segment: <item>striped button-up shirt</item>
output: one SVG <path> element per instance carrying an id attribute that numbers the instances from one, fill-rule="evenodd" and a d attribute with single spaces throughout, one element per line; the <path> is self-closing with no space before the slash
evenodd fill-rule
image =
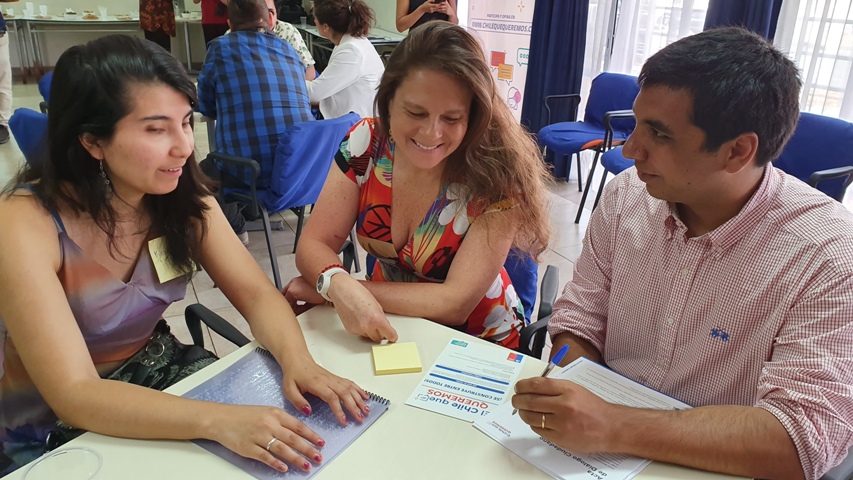
<path id="1" fill-rule="evenodd" d="M 773 167 L 768 167 L 756 192 L 737 215 L 711 232 L 691 239 L 673 204 L 650 197 L 633 168 L 623 173 L 609 184 L 588 226 L 581 255 L 575 265 L 574 274 L 557 303 L 548 328 L 552 336 L 568 331 L 596 346 L 608 366 L 619 373 L 694 406 L 731 404 L 756 406 L 772 413 L 786 428 L 796 446 L 807 479 L 817 478 L 844 458 L 853 439 L 853 215 L 829 197 Z"/>

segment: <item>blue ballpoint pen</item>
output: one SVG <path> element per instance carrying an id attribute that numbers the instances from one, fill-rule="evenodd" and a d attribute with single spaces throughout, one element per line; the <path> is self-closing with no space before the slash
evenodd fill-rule
<path id="1" fill-rule="evenodd" d="M 569 345 L 567 344 L 558 350 L 558 351 L 550 360 L 548 364 L 540 376 L 543 377 L 547 377 L 549 374 L 565 356 L 569 349 Z M 514 415 L 517 413 L 518 409 L 514 407 L 512 414 Z"/>

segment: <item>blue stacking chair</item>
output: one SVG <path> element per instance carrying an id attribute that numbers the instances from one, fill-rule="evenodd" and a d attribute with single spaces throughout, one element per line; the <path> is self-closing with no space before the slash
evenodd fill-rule
<path id="1" fill-rule="evenodd" d="M 38 82 L 38 88 L 39 92 L 43 98 L 43 100 L 40 104 L 40 108 L 43 113 L 47 113 L 50 95 L 50 90 L 52 81 L 53 71 L 50 71 L 45 74 L 42 77 Z"/>
<path id="2" fill-rule="evenodd" d="M 613 122 L 627 119 L 631 119 L 632 126 L 636 123 L 634 115 L 632 110 L 610 111 L 605 116 L 605 142 L 602 147 L 601 162 L 605 171 L 603 172 L 592 210 L 594 210 L 599 201 L 609 173 L 616 175 L 624 170 L 633 166 L 633 161 L 624 158 L 621 153 L 622 150 L 621 145 L 615 149 L 613 148 L 615 133 Z M 579 223 L 581 217 L 583 212 L 583 208 L 589 192 L 596 164 L 595 159 L 591 168 L 586 187 L 583 194 L 576 213 L 575 224 Z"/>
<path id="3" fill-rule="evenodd" d="M 788 143 L 774 165 L 789 174 L 796 177 L 839 201 L 843 199 L 846 190 L 853 180 L 853 124 L 843 120 L 805 112 L 801 112 L 797 127 Z"/>
<path id="4" fill-rule="evenodd" d="M 249 190 L 225 189 L 224 196 L 237 199 L 249 205 L 253 216 L 260 216 L 263 223 L 275 284 L 281 290 L 282 285 L 276 256 L 271 237 L 270 213 L 291 209 L 298 216 L 294 252 L 303 226 L 305 207 L 314 204 L 317 200 L 341 141 L 348 131 L 361 118 L 355 112 L 341 117 L 325 120 L 304 122 L 292 125 L 283 133 L 276 148 L 270 187 L 262 190 L 257 187 L 257 179 L 260 174 L 260 165 L 255 160 L 213 151 L 208 156 L 220 169 L 227 164 L 250 171 Z"/>
<path id="5" fill-rule="evenodd" d="M 568 178 L 571 168 L 571 155 L 577 156 L 578 182 L 579 192 L 583 189 L 582 174 L 580 170 L 580 151 L 595 149 L 595 158 L 590 172 L 594 171 L 599 155 L 607 142 L 605 123 L 605 114 L 612 111 L 630 110 L 639 91 L 636 76 L 611 73 L 603 73 L 593 79 L 583 121 L 562 122 L 551 124 L 552 111 L 549 102 L 558 99 L 569 99 L 574 106 L 574 113 L 570 118 L 577 118 L 577 108 L 580 102 L 580 94 L 556 95 L 546 96 L 544 101 L 548 117 L 549 125 L 541 129 L 538 134 L 539 143 L 543 146 L 546 159 L 553 157 L 554 176 Z M 618 144 L 628 136 L 634 127 L 633 121 L 624 121 L 614 130 L 612 142 Z"/>
<path id="6" fill-rule="evenodd" d="M 18 108 L 14 112 L 9 121 L 9 127 L 28 164 L 33 165 L 38 165 L 43 162 L 46 154 L 48 119 L 47 115 L 27 108 Z"/>
<path id="7" fill-rule="evenodd" d="M 606 181 L 607 174 L 617 175 L 623 171 L 634 166 L 634 161 L 630 159 L 625 158 L 622 153 L 622 146 L 618 146 L 603 153 L 601 157 L 601 164 L 604 169 L 599 187 L 593 205 L 593 211 L 599 203 Z"/>

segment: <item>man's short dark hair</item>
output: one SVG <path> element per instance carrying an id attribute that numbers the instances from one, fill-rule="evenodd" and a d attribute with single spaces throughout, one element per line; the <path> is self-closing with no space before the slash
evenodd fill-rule
<path id="1" fill-rule="evenodd" d="M 230 0 L 228 4 L 228 15 L 233 31 L 251 30 L 269 27 L 268 18 L 268 10 L 265 0 Z"/>
<path id="2" fill-rule="evenodd" d="M 760 166 L 776 159 L 796 127 L 799 115 L 799 96 L 801 82 L 798 70 L 795 64 L 763 37 L 738 27 L 726 27 L 713 29 L 676 41 L 649 58 L 642 68 L 638 81 L 640 86 L 659 86 L 687 90 L 693 98 L 692 122 L 706 133 L 705 151 L 716 151 L 724 143 L 744 133 L 754 132 L 759 140 L 756 163 Z"/>

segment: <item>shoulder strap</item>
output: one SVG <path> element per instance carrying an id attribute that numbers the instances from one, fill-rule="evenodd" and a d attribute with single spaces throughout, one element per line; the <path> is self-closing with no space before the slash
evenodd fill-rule
<path id="1" fill-rule="evenodd" d="M 57 227 L 58 233 L 64 233 L 65 231 L 64 225 L 57 211 L 48 210 L 52 217 Z M 16 189 L 22 189 L 27 190 L 32 193 L 35 198 L 47 209 L 47 208 L 41 198 L 39 197 L 32 184 L 20 184 L 16 186 Z"/>

